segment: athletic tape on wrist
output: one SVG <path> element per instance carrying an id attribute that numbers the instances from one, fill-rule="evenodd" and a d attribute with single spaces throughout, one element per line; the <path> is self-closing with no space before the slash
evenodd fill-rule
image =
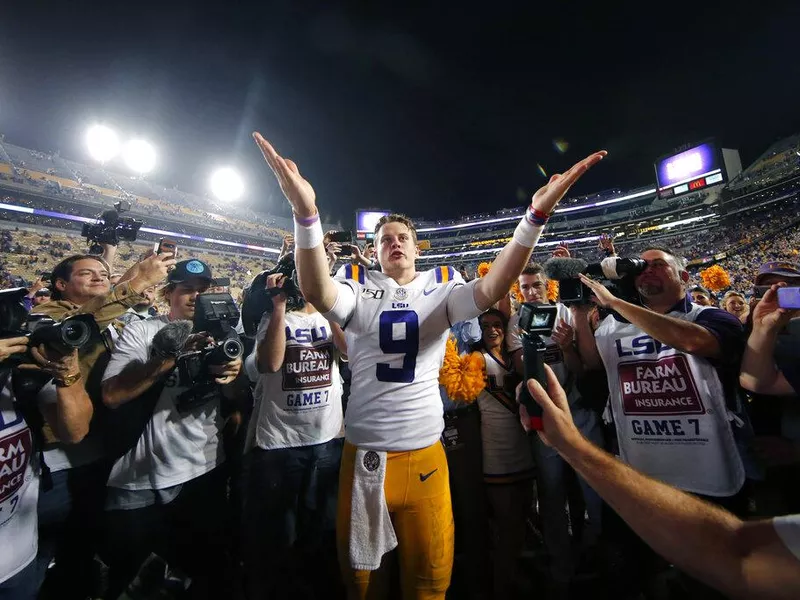
<path id="1" fill-rule="evenodd" d="M 295 222 L 294 226 L 294 242 L 296 247 L 302 249 L 312 249 L 322 244 L 324 236 L 322 228 L 321 220 L 318 220 L 308 227 Z"/>
<path id="2" fill-rule="evenodd" d="M 527 218 L 523 217 L 521 221 L 516 228 L 513 234 L 513 240 L 520 245 L 527 248 L 533 248 L 536 244 L 540 236 L 543 229 L 543 225 L 533 225 Z"/>

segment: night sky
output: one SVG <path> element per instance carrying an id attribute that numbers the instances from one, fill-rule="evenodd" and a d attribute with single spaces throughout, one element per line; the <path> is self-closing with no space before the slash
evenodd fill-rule
<path id="1" fill-rule="evenodd" d="M 316 189 L 322 212 L 348 222 L 357 207 L 384 207 L 427 218 L 449 217 L 519 205 L 544 181 L 537 164 L 549 174 L 565 168 L 594 149 L 606 148 L 611 155 L 574 188 L 577 194 L 653 183 L 653 159 L 683 144 L 714 136 L 726 147 L 738 148 L 746 165 L 778 139 L 800 130 L 800 13 L 797 2 L 596 2 L 455 3 L 349 2 L 334 8 L 301 1 L 237 3 L 168 2 L 150 8 L 146 2 L 38 2 L 9 0 L 0 16 L 0 130 L 9 142 L 44 150 L 60 149 L 64 157 L 87 162 L 83 131 L 94 121 L 102 121 L 126 135 L 141 135 L 156 145 L 161 159 L 150 179 L 205 194 L 210 168 L 228 163 L 240 168 L 247 180 L 247 201 L 256 209 L 286 216 L 287 206 L 248 134 L 258 128 L 284 155 L 293 158 Z M 569 142 L 563 155 L 554 145 L 555 138 Z"/>

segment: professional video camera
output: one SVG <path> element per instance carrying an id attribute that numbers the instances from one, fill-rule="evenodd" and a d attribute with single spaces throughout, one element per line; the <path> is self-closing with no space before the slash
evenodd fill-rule
<path id="1" fill-rule="evenodd" d="M 295 265 L 294 254 L 290 252 L 283 256 L 272 270 L 261 272 L 253 280 L 249 288 L 244 291 L 242 310 L 242 318 L 245 334 L 250 337 L 255 336 L 263 314 L 272 312 L 273 308 L 272 298 L 279 293 L 284 293 L 287 297 L 287 311 L 292 311 L 300 309 L 305 305 L 305 301 L 300 290 Z M 266 284 L 267 276 L 278 273 L 286 277 L 283 287 L 267 289 Z"/>
<path id="2" fill-rule="evenodd" d="M 54 348 L 64 354 L 83 347 L 94 337 L 99 335 L 99 330 L 93 315 L 76 315 L 57 322 L 44 315 L 29 314 L 23 303 L 23 299 L 29 291 L 23 287 L 0 291 L 0 338 L 29 337 L 29 348 L 44 344 Z M 41 377 L 39 373 L 26 371 L 22 390 L 38 390 L 50 377 Z M 34 363 L 33 358 L 27 353 L 11 356 L 1 363 L 0 367 L 8 367 L 12 368 L 24 363 Z"/>
<path id="3" fill-rule="evenodd" d="M 547 380 L 544 368 L 544 357 L 546 349 L 544 338 L 550 336 L 556 321 L 558 308 L 554 305 L 539 305 L 531 303 L 524 303 L 520 306 L 519 315 L 519 330 L 523 351 L 524 381 L 520 391 L 520 403 L 524 405 L 530 419 L 531 429 L 542 430 L 542 410 L 528 391 L 526 382 L 531 378 L 536 379 L 547 391 Z"/>
<path id="4" fill-rule="evenodd" d="M 544 263 L 544 270 L 548 278 L 559 281 L 559 301 L 566 305 L 590 304 L 592 291 L 577 278 L 580 273 L 599 281 L 613 294 L 622 299 L 635 304 L 640 304 L 639 296 L 635 286 L 635 278 L 647 268 L 647 262 L 639 258 L 621 258 L 614 256 L 603 259 L 600 263 L 588 263 L 582 259 L 568 258 L 551 258 Z"/>
<path id="5" fill-rule="evenodd" d="M 185 412 L 195 407 L 206 403 L 216 397 L 217 389 L 214 380 L 215 376 L 210 373 L 209 367 L 224 364 L 243 356 L 244 346 L 234 328 L 238 324 L 240 313 L 231 295 L 226 293 L 220 294 L 201 294 L 196 297 L 195 312 L 192 331 L 208 333 L 214 340 L 213 344 L 200 350 L 180 354 L 176 360 L 180 385 L 189 389 L 178 396 L 177 405 L 179 412 Z"/>
<path id="6" fill-rule="evenodd" d="M 124 217 L 120 215 L 130 210 L 130 201 L 119 201 L 114 203 L 114 209 L 104 211 L 97 219 L 96 224 L 83 224 L 82 234 L 91 244 L 89 250 L 90 254 L 102 254 L 103 250 L 100 244 L 109 244 L 116 246 L 121 241 L 135 241 L 139 230 L 142 225 L 142 221 L 129 217 Z"/>

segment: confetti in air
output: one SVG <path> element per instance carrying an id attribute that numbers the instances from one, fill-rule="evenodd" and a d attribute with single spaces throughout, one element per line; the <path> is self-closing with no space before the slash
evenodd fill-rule
<path id="1" fill-rule="evenodd" d="M 548 176 L 545 170 L 541 165 L 542 164 L 537 163 L 537 167 L 539 172 L 543 177 L 547 178 Z"/>
<path id="2" fill-rule="evenodd" d="M 569 143 L 565 139 L 561 138 L 557 138 L 553 140 L 553 145 L 556 151 L 562 154 L 566 153 L 569 148 Z"/>

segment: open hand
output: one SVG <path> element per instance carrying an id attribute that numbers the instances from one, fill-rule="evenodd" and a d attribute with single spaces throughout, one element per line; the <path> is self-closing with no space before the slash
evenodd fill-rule
<path id="1" fill-rule="evenodd" d="M 291 159 L 285 159 L 278 154 L 270 143 L 259 132 L 254 132 L 253 137 L 264 157 L 277 179 L 281 189 L 290 204 L 295 215 L 302 218 L 310 217 L 317 213 L 315 192 L 310 183 L 302 177 L 296 164 Z"/>
<path id="2" fill-rule="evenodd" d="M 590 278 L 583 274 L 579 274 L 579 278 L 584 284 L 591 289 L 595 300 L 598 305 L 604 307 L 610 307 L 618 298 L 611 293 L 607 288 L 600 283 Z"/>
<path id="3" fill-rule="evenodd" d="M 562 351 L 572 346 L 575 336 L 574 328 L 567 323 L 562 319 L 560 319 L 552 333 L 551 337 Z"/>
<path id="4" fill-rule="evenodd" d="M 607 155 L 607 151 L 600 151 L 592 154 L 574 165 L 563 174 L 553 174 L 547 184 L 540 188 L 534 195 L 532 200 L 532 204 L 534 208 L 549 214 L 577 180 L 590 168 L 599 162 Z"/>

